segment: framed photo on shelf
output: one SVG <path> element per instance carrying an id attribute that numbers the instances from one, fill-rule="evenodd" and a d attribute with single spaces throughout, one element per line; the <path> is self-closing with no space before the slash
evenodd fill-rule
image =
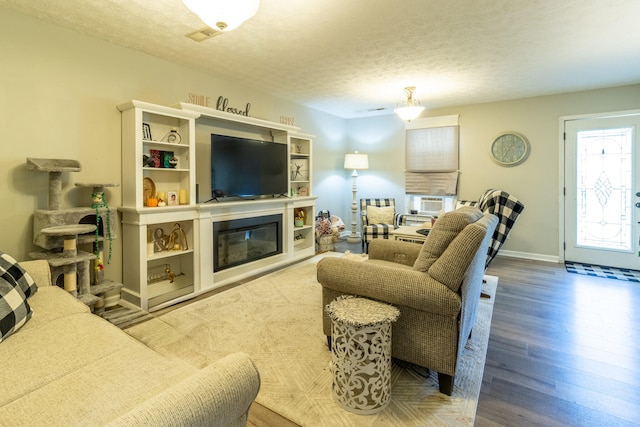
<path id="1" fill-rule="evenodd" d="M 151 141 L 152 139 L 151 131 L 150 126 L 148 123 L 144 123 L 142 124 L 143 128 L 143 139 L 146 140 Z"/>
<path id="2" fill-rule="evenodd" d="M 176 206 L 179 204 L 178 191 L 168 191 L 167 194 L 167 206 Z"/>

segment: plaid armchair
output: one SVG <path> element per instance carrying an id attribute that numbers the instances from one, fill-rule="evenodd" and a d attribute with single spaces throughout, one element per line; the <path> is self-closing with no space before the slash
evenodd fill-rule
<path id="1" fill-rule="evenodd" d="M 402 215 L 395 212 L 395 198 L 377 198 L 375 199 L 360 199 L 360 207 L 362 223 L 362 246 L 363 252 L 368 253 L 368 244 L 374 239 L 378 238 L 389 239 L 390 231 L 398 227 L 400 223 Z M 369 219 L 377 220 L 367 214 L 367 208 L 371 206 L 378 208 L 391 208 L 392 214 L 388 216 L 384 222 L 374 222 Z"/>
<path id="2" fill-rule="evenodd" d="M 472 201 L 458 200 L 457 207 L 466 205 L 469 206 L 476 206 L 485 213 L 490 213 L 496 215 L 499 220 L 498 224 L 493 234 L 491 242 L 488 250 L 485 268 L 489 266 L 490 262 L 494 259 L 506 239 L 516 220 L 525 208 L 524 204 L 511 194 L 501 190 L 489 189 L 482 194 L 478 201 Z"/>

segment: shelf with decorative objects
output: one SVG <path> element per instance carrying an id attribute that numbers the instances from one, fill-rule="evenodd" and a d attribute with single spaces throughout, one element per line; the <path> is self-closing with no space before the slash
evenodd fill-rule
<path id="1" fill-rule="evenodd" d="M 122 117 L 122 148 L 123 204 L 119 209 L 122 215 L 123 243 L 123 256 L 128 261 L 123 263 L 123 299 L 145 310 L 154 310 L 193 296 L 197 286 L 195 273 L 197 238 L 194 232 L 196 215 L 195 202 L 195 119 L 199 114 L 135 100 L 118 106 Z M 166 276 L 160 280 L 150 279 L 158 269 L 167 271 Z"/>
<path id="2" fill-rule="evenodd" d="M 294 251 L 301 251 L 313 249 L 315 244 L 314 227 L 314 206 L 308 204 L 307 200 L 299 200 L 294 203 L 294 227 L 293 231 L 294 247 Z"/>
<path id="3" fill-rule="evenodd" d="M 122 167 L 127 179 L 123 181 L 123 206 L 142 209 L 166 206 L 195 205 L 195 119 L 199 114 L 134 100 L 118 106 L 122 116 Z"/>
<path id="4" fill-rule="evenodd" d="M 312 136 L 300 134 L 289 134 L 289 147 L 290 169 L 291 176 L 290 181 L 290 193 L 291 197 L 303 197 L 311 195 L 312 181 Z"/>
<path id="5" fill-rule="evenodd" d="M 190 208 L 180 211 L 168 211 L 158 207 L 155 212 L 142 214 L 126 209 L 122 209 L 123 233 L 123 246 L 130 262 L 123 264 L 123 277 L 124 281 L 123 298 L 141 308 L 151 311 L 164 307 L 168 303 L 172 303 L 192 297 L 196 291 L 196 258 L 194 248 L 197 248 L 197 238 L 194 232 L 196 211 Z M 128 252 L 125 248 L 132 248 Z"/>

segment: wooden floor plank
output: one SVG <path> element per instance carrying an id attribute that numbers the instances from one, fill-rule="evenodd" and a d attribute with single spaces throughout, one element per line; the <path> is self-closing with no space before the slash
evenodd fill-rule
<path id="1" fill-rule="evenodd" d="M 497 257 L 486 272 L 499 277 L 483 384 L 477 410 L 476 425 L 502 425 L 507 426 L 540 425 L 611 426 L 640 426 L 640 389 L 637 384 L 640 377 L 640 331 L 640 284 L 568 273 L 561 264 Z"/>

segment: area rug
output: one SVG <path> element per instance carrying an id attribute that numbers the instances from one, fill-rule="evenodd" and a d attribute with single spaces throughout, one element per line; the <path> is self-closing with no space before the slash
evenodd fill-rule
<path id="1" fill-rule="evenodd" d="M 606 278 L 636 282 L 640 282 L 640 271 L 636 270 L 611 267 L 589 264 L 585 264 L 568 261 L 565 261 L 565 267 L 568 272 L 573 273 Z"/>
<path id="2" fill-rule="evenodd" d="M 265 276 L 126 329 L 127 333 L 168 357 L 185 360 L 197 367 L 202 367 L 232 352 L 242 351 L 250 355 L 258 367 L 261 377 L 261 387 L 256 402 L 302 426 L 472 426 L 474 421 L 483 372 L 497 281 L 496 277 L 488 276 L 484 289 L 492 298 L 481 300 L 477 324 L 462 356 L 452 396 L 439 394 L 436 374 L 411 366 L 392 365 L 391 403 L 382 411 L 373 415 L 357 415 L 340 408 L 334 401 L 331 392 L 332 379 L 329 367 L 331 358 L 322 329 L 322 309 L 321 287 L 316 280 L 316 263 L 324 256 L 343 256 L 332 251 Z"/>

